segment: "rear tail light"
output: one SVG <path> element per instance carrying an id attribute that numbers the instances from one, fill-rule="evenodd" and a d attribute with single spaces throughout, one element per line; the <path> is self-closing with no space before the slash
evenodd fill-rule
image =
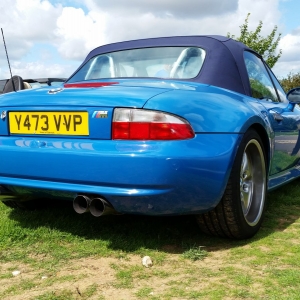
<path id="1" fill-rule="evenodd" d="M 112 130 L 112 139 L 119 140 L 176 140 L 189 139 L 194 137 L 194 132 L 190 124 L 185 120 L 179 117 L 169 114 L 161 112 L 141 109 L 116 108 L 114 112 Z"/>

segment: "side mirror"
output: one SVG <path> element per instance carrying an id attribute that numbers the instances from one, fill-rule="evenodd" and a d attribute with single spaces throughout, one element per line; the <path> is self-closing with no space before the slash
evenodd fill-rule
<path id="1" fill-rule="evenodd" d="M 290 103 L 296 104 L 300 104 L 300 87 L 296 87 L 298 88 L 291 89 L 287 94 L 287 99 L 288 99 Z"/>

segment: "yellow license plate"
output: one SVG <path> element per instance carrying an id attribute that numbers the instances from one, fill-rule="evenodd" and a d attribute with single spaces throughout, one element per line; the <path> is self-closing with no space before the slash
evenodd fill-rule
<path id="1" fill-rule="evenodd" d="M 15 134 L 22 134 L 65 135 L 89 135 L 88 116 L 88 112 L 9 112 L 9 123 L 10 133 Z"/>

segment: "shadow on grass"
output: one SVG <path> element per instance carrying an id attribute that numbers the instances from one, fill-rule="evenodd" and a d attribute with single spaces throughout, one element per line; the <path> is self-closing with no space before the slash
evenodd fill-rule
<path id="1" fill-rule="evenodd" d="M 266 237 L 279 230 L 282 231 L 300 217 L 300 181 L 298 180 L 275 191 L 268 194 L 268 201 L 265 220 L 261 229 L 257 235 L 251 239 L 242 241 L 236 241 L 208 236 L 200 232 L 193 216 L 157 217 L 125 215 L 117 216 L 107 216 L 96 218 L 89 214 L 78 215 L 74 211 L 71 202 L 61 201 L 54 202 L 46 209 L 39 211 L 23 211 L 15 209 L 10 212 L 9 217 L 18 222 L 21 227 L 28 228 L 34 230 L 43 227 L 68 233 L 73 236 L 82 238 L 84 240 L 95 240 L 99 239 L 107 241 L 111 250 L 120 250 L 126 252 L 133 252 L 139 249 L 144 248 L 161 250 L 168 253 L 181 253 L 192 247 L 199 246 L 205 246 L 207 250 L 214 251 L 241 246 Z"/>

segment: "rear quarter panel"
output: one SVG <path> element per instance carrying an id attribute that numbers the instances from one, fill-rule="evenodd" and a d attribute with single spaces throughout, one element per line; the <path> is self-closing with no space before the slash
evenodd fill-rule
<path id="1" fill-rule="evenodd" d="M 268 122 L 263 113 L 263 107 L 259 105 L 257 101 L 249 97 L 223 89 L 211 86 L 201 85 L 189 86 L 189 89 L 175 89 L 152 98 L 145 104 L 144 108 L 169 112 L 182 117 L 189 121 L 196 133 L 244 133 L 252 124 L 257 123 L 261 124 L 269 132 Z"/>

